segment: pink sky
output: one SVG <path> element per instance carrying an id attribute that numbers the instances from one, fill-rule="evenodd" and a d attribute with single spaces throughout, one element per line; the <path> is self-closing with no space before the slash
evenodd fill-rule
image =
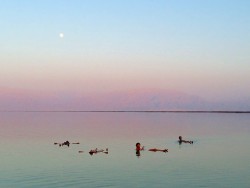
<path id="1" fill-rule="evenodd" d="M 2 17 L 0 37 L 1 41 L 0 50 L 0 96 L 4 95 L 6 88 L 32 99 L 29 103 L 42 101 L 44 105 L 60 99 L 60 103 L 66 103 L 74 109 L 74 102 L 82 97 L 101 98 L 102 94 L 124 92 L 124 96 L 134 90 L 139 90 L 143 98 L 143 91 L 151 91 L 151 95 L 162 95 L 162 91 L 168 93 L 174 91 L 190 96 L 195 96 L 211 103 L 226 103 L 231 102 L 248 105 L 250 96 L 249 77 L 250 68 L 249 64 L 250 56 L 248 51 L 249 47 L 249 17 L 248 2 L 232 2 L 232 6 L 219 2 L 201 2 L 162 2 L 143 3 L 133 2 L 134 9 L 127 9 L 131 2 L 103 3 L 97 5 L 92 2 L 85 1 L 61 3 L 59 7 L 57 2 L 49 3 L 41 2 L 39 6 L 33 2 L 23 4 L 19 2 L 12 3 L 6 1 L 0 8 Z M 0 98 L 1 103 L 14 103 L 12 99 L 13 93 L 9 92 L 9 100 Z M 21 97 L 19 102 L 25 106 L 26 100 Z M 189 7 L 196 6 L 196 13 Z M 60 37 L 59 33 L 64 33 L 64 38 Z M 47 7 L 46 11 L 40 7 Z M 70 97 L 73 103 L 70 105 Z"/>

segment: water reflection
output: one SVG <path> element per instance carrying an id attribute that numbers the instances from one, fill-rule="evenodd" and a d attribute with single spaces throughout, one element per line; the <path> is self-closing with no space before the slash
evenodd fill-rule
<path id="1" fill-rule="evenodd" d="M 190 187 L 249 187 L 250 181 L 248 177 L 250 173 L 250 153 L 249 149 L 250 116 L 243 114 L 178 114 L 156 113 L 40 113 L 1 113 L 0 124 L 1 131 L 0 133 L 1 175 L 0 187 L 80 187 L 84 186 L 89 187 Z M 180 135 L 184 135 L 186 141 L 197 140 L 192 146 L 188 143 L 179 145 L 176 138 Z M 145 146 L 144 151 L 135 149 L 135 144 L 139 141 Z M 154 149 L 164 150 L 165 148 L 169 150 L 166 156 L 163 151 L 153 152 Z M 60 147 L 56 146 L 69 140 L 69 144 Z M 88 152 L 92 150 L 96 151 L 90 156 Z M 71 148 L 71 143 L 80 143 Z M 52 144 L 56 141 L 60 141 L 55 146 Z M 135 160 L 138 156 L 141 160 Z"/>
<path id="2" fill-rule="evenodd" d="M 141 155 L 140 150 L 136 150 L 136 156 L 139 158 Z"/>

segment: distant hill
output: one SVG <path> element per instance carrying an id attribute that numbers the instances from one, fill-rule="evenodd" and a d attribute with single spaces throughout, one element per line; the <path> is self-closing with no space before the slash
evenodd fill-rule
<path id="1" fill-rule="evenodd" d="M 0 88 L 0 111 L 11 110 L 250 110 L 250 99 L 240 101 L 220 102 L 210 102 L 198 96 L 192 95 L 177 91 L 150 89 L 152 90 L 139 90 L 123 91 L 101 94 L 89 95 L 76 93 L 58 93 L 44 94 L 41 92 L 33 92 L 24 90 L 20 90 L 4 88 Z"/>
<path id="2" fill-rule="evenodd" d="M 191 109 L 189 110 L 205 108 L 206 102 L 202 99 L 196 96 L 188 95 L 184 93 L 173 91 L 159 91 L 155 92 L 154 90 L 135 90 L 129 91 L 119 92 L 107 94 L 99 98 L 96 102 L 99 104 L 101 104 L 100 107 L 105 107 L 105 109 L 126 110 L 178 110 Z"/>

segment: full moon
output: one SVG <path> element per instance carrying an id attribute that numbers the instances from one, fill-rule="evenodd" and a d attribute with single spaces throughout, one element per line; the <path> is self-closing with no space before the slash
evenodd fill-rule
<path id="1" fill-rule="evenodd" d="M 59 33 L 59 37 L 62 38 L 64 37 L 64 33 Z"/>

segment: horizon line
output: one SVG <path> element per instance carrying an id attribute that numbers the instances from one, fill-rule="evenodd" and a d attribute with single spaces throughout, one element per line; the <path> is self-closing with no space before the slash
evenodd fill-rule
<path id="1" fill-rule="evenodd" d="M 231 110 L 0 110 L 0 112 L 35 112 L 40 113 L 38 112 L 51 113 L 61 113 L 65 112 L 72 113 L 80 113 L 78 112 L 87 113 L 250 113 L 250 111 Z"/>

